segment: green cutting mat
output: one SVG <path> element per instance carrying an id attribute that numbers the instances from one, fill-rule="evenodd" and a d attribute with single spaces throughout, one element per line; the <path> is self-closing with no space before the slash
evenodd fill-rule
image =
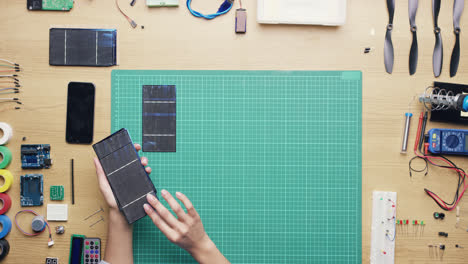
<path id="1" fill-rule="evenodd" d="M 153 171 L 151 177 L 158 191 L 164 188 L 171 192 L 181 191 L 189 197 L 200 214 L 207 232 L 219 248 L 232 263 L 361 263 L 361 129 L 362 77 L 360 72 L 227 71 L 171 71 L 113 70 L 112 75 L 112 132 L 124 127 L 129 130 L 134 142 L 141 142 L 142 85 L 177 85 L 177 153 L 141 153 L 149 158 Z M 193 263 L 191 256 L 170 243 L 147 217 L 134 224 L 134 263 Z"/>

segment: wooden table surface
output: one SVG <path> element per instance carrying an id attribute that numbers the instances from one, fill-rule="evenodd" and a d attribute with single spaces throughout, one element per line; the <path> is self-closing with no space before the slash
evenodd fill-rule
<path id="1" fill-rule="evenodd" d="M 8 193 L 14 202 L 7 215 L 12 219 L 19 208 L 19 176 L 29 172 L 20 169 L 20 143 L 49 143 L 52 149 L 53 165 L 51 169 L 41 171 L 44 175 L 44 204 L 49 203 L 49 185 L 65 185 L 65 203 L 69 204 L 69 220 L 65 224 L 66 235 L 54 235 L 55 245 L 48 249 L 46 234 L 31 238 L 26 237 L 14 227 L 8 237 L 12 250 L 4 263 L 43 263 L 46 257 L 59 257 L 61 263 L 68 262 L 70 234 L 81 234 L 92 237 L 101 237 L 105 245 L 107 217 L 105 222 L 89 227 L 99 216 L 84 221 L 84 217 L 105 204 L 99 191 L 92 162 L 93 152 L 89 145 L 70 145 L 65 142 L 66 98 L 68 81 L 92 82 L 96 85 L 95 142 L 110 133 L 110 73 L 112 69 L 273 70 L 361 70 L 363 74 L 363 132 L 362 255 L 364 263 L 369 263 L 372 190 L 394 191 L 398 192 L 397 219 L 425 220 L 426 225 L 423 235 L 416 237 L 410 234 L 396 236 L 396 263 L 436 263 L 441 261 L 429 257 L 428 243 L 443 243 L 447 246 L 442 263 L 466 263 L 468 255 L 468 233 L 455 228 L 455 212 L 448 212 L 445 221 L 435 221 L 431 215 L 436 211 L 441 211 L 422 189 L 426 187 L 451 200 L 456 184 L 456 174 L 447 171 L 431 168 L 428 176 L 417 174 L 411 180 L 408 174 L 408 162 L 412 155 L 399 154 L 404 116 L 413 97 L 421 92 L 435 80 L 432 73 L 432 54 L 434 43 L 431 1 L 420 1 L 417 17 L 419 45 L 419 61 L 417 73 L 413 76 L 408 75 L 408 58 L 411 41 L 408 19 L 407 1 L 397 0 L 393 35 L 395 50 L 394 74 L 386 74 L 383 63 L 383 47 L 385 30 L 388 18 L 385 1 L 365 0 L 348 0 L 347 24 L 340 27 L 261 25 L 256 23 L 256 1 L 244 1 L 248 14 L 248 34 L 239 36 L 234 33 L 234 11 L 210 22 L 192 17 L 181 0 L 179 8 L 147 8 L 142 0 L 137 0 L 135 7 L 129 7 L 129 1 L 120 1 L 122 7 L 140 26 L 133 29 L 118 11 L 113 0 L 77 0 L 71 12 L 32 12 L 26 10 L 26 0 L 2 0 L 0 4 L 0 57 L 15 61 L 25 69 L 20 78 L 23 87 L 20 96 L 23 103 L 20 110 L 1 110 L 0 121 L 11 123 L 15 135 L 8 145 L 14 157 L 9 168 L 14 175 L 14 183 Z M 106 68 L 76 67 L 51 67 L 48 63 L 49 28 L 56 26 L 118 28 L 118 54 L 119 66 Z M 443 1 L 439 21 L 442 32 L 445 56 L 441 81 L 468 83 L 468 41 L 464 29 L 468 27 L 468 15 L 462 16 L 461 63 L 456 78 L 449 78 L 450 55 L 454 42 L 452 22 L 452 1 Z M 418 116 L 423 107 L 415 101 L 410 107 L 415 116 L 412 123 L 410 147 L 414 142 Z M 75 183 L 76 203 L 71 206 L 70 189 L 70 161 L 75 160 Z M 194 9 L 208 11 L 218 6 L 219 0 L 199 1 L 193 3 Z M 466 168 L 468 163 L 464 158 L 454 158 L 456 165 Z M 438 238 L 437 231 L 449 232 L 448 238 Z M 46 205 L 33 209 L 42 214 L 46 213 Z M 428 127 L 461 127 L 429 123 Z M 462 211 L 462 218 L 468 220 L 468 209 Z M 369 54 L 362 53 L 365 47 L 373 48 Z M 466 249 L 456 249 L 455 244 L 461 244 Z M 466 197 L 461 204 L 468 208 Z M 1 107 L 15 107 L 5 103 Z"/>

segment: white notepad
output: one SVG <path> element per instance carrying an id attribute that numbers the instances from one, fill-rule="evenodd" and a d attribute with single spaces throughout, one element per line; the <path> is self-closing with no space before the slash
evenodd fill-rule
<path id="1" fill-rule="evenodd" d="M 276 24 L 304 24 L 319 25 L 336 26 L 343 25 L 346 20 L 346 12 L 347 0 L 258 0 L 258 8 L 257 19 L 259 23 Z"/>

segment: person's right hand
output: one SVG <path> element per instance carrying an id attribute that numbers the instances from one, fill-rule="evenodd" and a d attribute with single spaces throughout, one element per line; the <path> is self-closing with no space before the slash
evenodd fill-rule
<path id="1" fill-rule="evenodd" d="M 176 192 L 176 196 L 183 204 L 187 211 L 186 213 L 180 205 L 168 191 L 162 189 L 161 193 L 163 197 L 168 203 L 174 213 L 176 214 L 177 218 L 163 205 L 159 202 L 155 196 L 151 195 L 147 195 L 147 199 L 150 205 L 146 204 L 144 206 L 145 212 L 149 215 L 153 222 L 168 239 L 173 243 L 188 251 L 199 263 L 229 263 L 227 260 L 216 247 L 206 233 L 199 215 L 188 198 L 180 192 Z"/>

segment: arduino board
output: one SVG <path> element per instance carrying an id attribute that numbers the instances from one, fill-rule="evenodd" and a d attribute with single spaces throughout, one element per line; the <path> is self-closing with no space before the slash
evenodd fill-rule
<path id="1" fill-rule="evenodd" d="M 52 161 L 50 157 L 50 149 L 51 149 L 49 144 L 33 144 L 31 145 L 21 145 L 21 160 L 23 169 L 40 169 L 44 168 L 48 169 L 52 165 Z"/>
<path id="2" fill-rule="evenodd" d="M 20 202 L 22 207 L 39 206 L 43 204 L 43 174 L 28 174 L 20 177 Z"/>
<path id="3" fill-rule="evenodd" d="M 74 0 L 27 0 L 27 9 L 30 10 L 39 10 L 60 11 L 70 11 L 70 9 L 72 9 L 74 4 Z"/>

